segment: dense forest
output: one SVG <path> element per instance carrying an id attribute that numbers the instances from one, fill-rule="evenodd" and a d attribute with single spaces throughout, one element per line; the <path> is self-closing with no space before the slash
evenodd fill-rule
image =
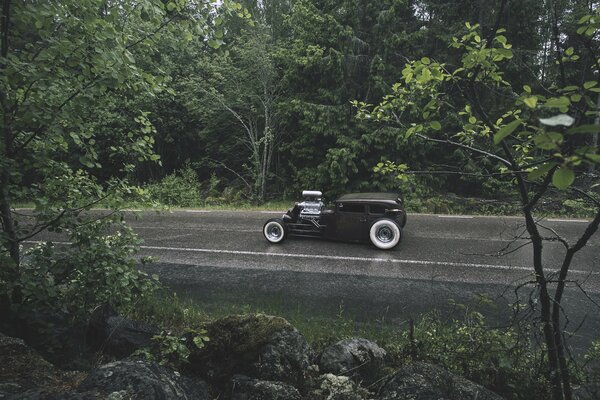
<path id="1" fill-rule="evenodd" d="M 497 196 L 503 182 L 476 177 L 479 170 L 460 150 L 444 148 L 437 145 L 401 140 L 404 129 L 358 120 L 352 100 L 377 104 L 398 80 L 407 61 L 424 57 L 451 65 L 460 64 L 460 53 L 449 45 L 451 37 L 466 31 L 464 23 L 479 24 L 485 37 L 498 26 L 504 28 L 514 56 L 505 65 L 505 78 L 515 89 L 528 85 L 536 92 L 559 85 L 578 85 L 597 78 L 587 48 L 591 45 L 576 35 L 578 19 L 595 9 L 594 1 L 423 1 L 401 0 L 369 1 L 308 1 L 273 0 L 245 2 L 252 16 L 253 24 L 239 18 L 216 20 L 220 25 L 218 41 L 227 45 L 214 49 L 205 40 L 194 38 L 181 47 L 173 48 L 173 42 L 181 39 L 170 35 L 161 36 L 151 61 L 168 89 L 151 96 L 133 96 L 127 102 L 115 101 L 94 113 L 100 117 L 95 129 L 113 133 L 135 128 L 125 125 L 125 116 L 144 112 L 155 129 L 153 137 L 163 165 L 145 163 L 136 165 L 135 178 L 140 183 L 156 181 L 187 166 L 197 173 L 205 194 L 234 200 L 239 198 L 263 200 L 270 197 L 296 196 L 303 187 L 321 189 L 332 195 L 352 190 L 371 191 L 396 189 L 397 184 L 373 172 L 373 167 L 383 161 L 390 160 L 408 165 L 413 170 L 448 170 L 476 174 L 470 177 L 453 174 L 441 176 L 421 175 L 409 190 L 429 190 L 484 197 Z M 484 93 L 483 102 L 493 115 L 512 100 L 508 94 Z M 581 56 L 566 69 L 556 61 L 568 47 Z M 452 132 L 457 125 L 455 115 L 443 115 L 441 121 L 445 131 Z M 109 168 L 102 168 L 103 178 L 116 174 Z M 457 95 L 454 107 L 460 109 L 464 107 Z M 141 63 L 146 55 L 133 53 Z"/>
<path id="2" fill-rule="evenodd" d="M 452 37 L 466 32 L 465 22 L 478 26 L 484 38 L 500 27 L 506 30 L 504 36 L 512 48 L 512 56 L 504 65 L 504 79 L 517 89 L 526 85 L 538 93 L 557 86 L 566 87 L 597 79 L 592 60 L 597 49 L 596 38 L 577 34 L 579 18 L 596 10 L 597 3 L 589 0 L 523 1 L 453 1 L 423 0 L 345 1 L 274 0 L 241 2 L 232 7 L 201 4 L 186 8 L 180 4 L 158 30 L 125 45 L 126 59 L 116 50 L 111 59 L 98 60 L 101 51 L 119 34 L 99 26 L 88 44 L 81 40 L 60 44 L 51 55 L 29 44 L 39 34 L 42 40 L 66 40 L 77 31 L 53 38 L 48 22 L 53 7 L 38 8 L 23 21 L 37 30 L 11 34 L 10 43 L 16 54 L 35 60 L 12 81 L 25 97 L 15 112 L 37 113 L 46 111 L 56 119 L 77 115 L 77 131 L 57 148 L 70 151 L 52 155 L 76 169 L 85 168 L 104 185 L 115 178 L 127 178 L 142 186 L 170 176 L 193 185 L 185 190 L 222 201 L 263 201 L 270 198 L 296 197 L 300 189 L 321 189 L 331 196 L 350 191 L 397 190 L 399 183 L 373 171 L 377 164 L 388 161 L 404 164 L 414 171 L 451 171 L 446 175 L 422 174 L 402 185 L 402 190 L 425 195 L 450 192 L 465 196 L 489 197 L 502 196 L 503 179 L 481 179 L 481 170 L 460 150 L 402 138 L 407 128 L 359 120 L 352 102 L 379 103 L 401 77 L 406 61 L 425 58 L 454 66 L 460 64 L 460 51 L 449 45 Z M 510 93 L 482 92 L 482 102 L 494 116 L 512 101 Z M 58 87 L 76 87 L 75 96 L 86 87 L 104 95 L 100 98 L 86 89 L 87 102 L 65 102 L 57 93 Z M 440 121 L 448 138 L 460 127 L 455 115 L 442 115 Z M 157 23 L 157 12 L 149 6 L 138 16 L 144 24 Z M 29 126 L 16 126 L 10 129 L 34 130 L 47 123 L 27 115 Z M 34 101 L 44 97 L 55 103 L 54 109 L 40 110 Z M 43 174 L 29 170 L 24 181 L 34 184 Z M 133 152 L 122 149 L 124 136 L 136 142 Z M 566 50 L 578 56 L 565 67 L 561 60 Z M 143 149 L 152 149 L 156 154 L 151 157 L 133 155 Z M 465 102 L 454 95 L 453 108 L 464 109 Z M 113 70 L 98 76 L 96 72 L 110 63 Z M 66 58 L 67 65 L 56 65 L 56 54 Z M 49 72 L 38 69 L 43 62 L 49 62 Z M 37 82 L 29 88 L 23 75 Z M 25 2 L 22 7 L 36 8 L 36 2 Z M 203 7 L 213 7 L 213 11 L 202 14 Z M 56 70 L 51 82 L 43 79 Z M 31 197 L 29 193 L 22 193 L 22 201 Z M 84 24 L 73 29 L 89 29 Z M 587 139 L 597 143 L 597 135 Z M 90 46 L 86 51 L 75 45 Z"/>

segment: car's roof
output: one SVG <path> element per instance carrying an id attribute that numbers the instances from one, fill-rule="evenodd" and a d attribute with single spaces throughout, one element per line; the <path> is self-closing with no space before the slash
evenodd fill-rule
<path id="1" fill-rule="evenodd" d="M 357 201 L 361 202 L 366 201 L 366 202 L 377 201 L 392 201 L 396 202 L 401 196 L 397 193 L 383 193 L 372 192 L 368 193 L 352 193 L 343 195 L 336 200 L 336 202 L 345 201 Z"/>

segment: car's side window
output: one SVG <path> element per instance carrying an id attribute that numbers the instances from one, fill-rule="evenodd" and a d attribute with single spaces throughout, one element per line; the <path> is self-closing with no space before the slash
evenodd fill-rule
<path id="1" fill-rule="evenodd" d="M 350 213 L 360 213 L 364 214 L 365 212 L 365 205 L 361 204 L 345 203 L 339 203 L 338 208 L 339 212 Z"/>
<path id="2" fill-rule="evenodd" d="M 386 210 L 386 206 L 378 204 L 372 204 L 370 205 L 369 206 L 369 214 L 385 214 Z"/>

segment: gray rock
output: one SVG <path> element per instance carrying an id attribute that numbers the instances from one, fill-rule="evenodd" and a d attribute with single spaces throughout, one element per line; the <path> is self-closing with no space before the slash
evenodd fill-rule
<path id="1" fill-rule="evenodd" d="M 335 375 L 339 375 L 358 376 L 363 379 L 370 380 L 377 377 L 381 366 L 383 365 L 386 354 L 385 350 L 381 348 L 376 344 L 368 340 L 360 338 L 343 340 L 325 349 L 320 357 L 319 366 L 322 372 L 329 372 Z"/>
<path id="2" fill-rule="evenodd" d="M 419 362 L 408 365 L 396 372 L 384 385 L 379 394 L 378 400 L 490 400 L 503 400 L 500 396 L 478 384 L 449 372 L 438 366 Z"/>
<path id="3" fill-rule="evenodd" d="M 305 338 L 291 325 L 283 318 L 261 314 L 249 315 L 229 316 L 214 322 L 206 327 L 210 340 L 203 349 L 192 348 L 189 360 L 192 368 L 219 386 L 224 386 L 233 375 L 239 374 L 266 381 L 280 381 L 301 387 L 304 382 L 307 369 L 310 365 L 312 351 Z"/>
<path id="4" fill-rule="evenodd" d="M 277 332 L 272 335 L 268 343 L 261 347 L 257 361 L 253 365 L 256 371 L 256 376 L 264 380 L 278 380 L 300 385 L 304 380 L 306 371 L 310 365 L 309 357 L 312 351 L 307 341 L 296 329 L 290 331 L 286 330 Z"/>
<path id="5" fill-rule="evenodd" d="M 259 380 L 240 375 L 236 375 L 231 380 L 229 384 L 229 392 L 231 400 L 300 400 L 301 397 L 297 389 L 292 386 L 282 382 L 278 382 Z"/>
<path id="6" fill-rule="evenodd" d="M 359 386 L 352 381 L 350 377 L 344 376 L 338 376 L 331 374 L 324 374 L 319 377 L 317 381 L 316 387 L 310 394 L 310 400 L 364 400 L 370 398 L 370 393 L 365 389 Z"/>
<path id="7" fill-rule="evenodd" d="M 152 337 L 160 333 L 159 329 L 154 326 L 130 320 L 119 316 L 110 305 L 106 304 L 96 308 L 93 312 L 88 323 L 87 338 L 88 344 L 93 351 L 97 351 L 120 358 L 126 357 L 130 355 L 136 350 L 141 348 L 150 346 Z"/>
<path id="8" fill-rule="evenodd" d="M 61 371 L 48 362 L 22 340 L 17 338 L 6 336 L 0 333 L 0 399 L 38 400 L 43 399 L 75 399 L 79 397 L 65 392 L 69 387 L 82 378 L 82 373 Z"/>
<path id="9" fill-rule="evenodd" d="M 180 399 L 186 399 L 209 400 L 208 385 L 201 380 L 192 380 L 155 363 L 138 360 L 124 360 L 103 365 L 93 370 L 77 389 L 78 393 L 99 393 L 105 396 L 117 399 L 159 399 L 163 400 Z"/>

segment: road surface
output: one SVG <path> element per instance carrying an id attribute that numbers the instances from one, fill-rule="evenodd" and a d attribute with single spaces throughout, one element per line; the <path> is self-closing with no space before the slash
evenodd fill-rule
<path id="1" fill-rule="evenodd" d="M 400 246 L 391 251 L 381 251 L 367 244 L 354 244 L 308 239 L 292 238 L 273 246 L 262 237 L 263 222 L 283 212 L 191 211 L 166 213 L 142 212 L 128 215 L 128 221 L 144 241 L 141 254 L 156 257 L 158 262 L 145 267 L 179 292 L 200 300 L 221 299 L 251 304 L 256 298 L 269 298 L 292 308 L 301 304 L 303 308 L 334 311 L 343 303 L 345 310 L 359 319 L 370 320 L 385 318 L 389 321 L 401 321 L 432 309 L 450 310 L 449 301 L 472 305 L 480 293 L 495 300 L 495 307 L 485 311 L 490 320 L 500 325 L 506 323 L 512 315 L 510 306 L 515 300 L 515 286 L 533 279 L 531 264 L 531 246 L 522 238 L 524 227 L 520 218 L 428 215 L 409 215 Z M 565 298 L 566 310 L 570 319 L 569 329 L 574 330 L 581 321 L 585 320 L 574 341 L 581 348 L 586 347 L 600 329 L 600 310 L 592 301 L 600 302 L 600 234 L 596 233 L 583 250 L 574 258 L 570 277 L 580 285 L 571 284 Z M 585 220 L 548 219 L 543 221 L 545 236 L 554 236 L 550 228 L 572 243 L 587 226 Z M 564 253 L 562 243 L 552 241 L 544 243 L 544 262 L 548 270 L 558 269 Z M 518 292 L 524 302 L 531 289 L 526 287 Z"/>

